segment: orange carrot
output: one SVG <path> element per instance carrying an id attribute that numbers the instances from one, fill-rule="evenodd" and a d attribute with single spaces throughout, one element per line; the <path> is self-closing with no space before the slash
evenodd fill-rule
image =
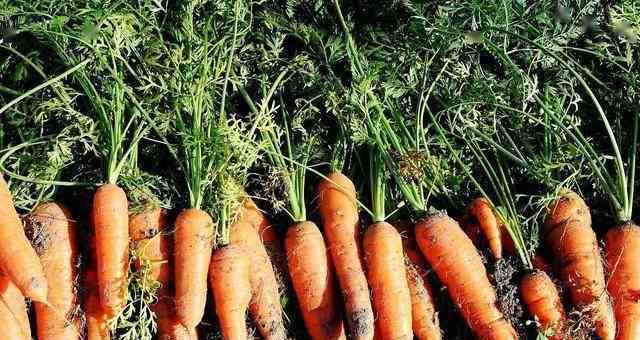
<path id="1" fill-rule="evenodd" d="M 231 225 L 230 230 L 230 244 L 239 246 L 244 248 L 250 259 L 250 279 L 252 295 L 249 307 L 249 312 L 254 320 L 259 332 L 265 340 L 270 340 L 286 339 L 286 334 L 283 322 L 278 285 L 271 261 L 257 231 L 254 227 L 249 218 L 253 218 L 255 223 L 257 215 L 251 213 L 247 214 L 246 208 L 243 208 L 239 221 Z"/>
<path id="2" fill-rule="evenodd" d="M 399 339 L 413 339 L 412 324 L 412 312 L 411 295 L 408 284 L 401 238 L 397 230 L 387 222 L 378 222 L 368 227 L 363 237 L 363 246 L 367 268 L 368 281 L 371 287 L 373 305 L 380 334 L 380 339 L 386 340 Z"/>
<path id="3" fill-rule="evenodd" d="M 228 340 L 243 340 L 247 339 L 247 331 L 245 319 L 251 298 L 251 286 L 249 276 L 250 269 L 248 255 L 241 246 L 233 245 L 227 245 L 215 250 L 212 256 L 209 277 L 213 293 L 215 304 L 215 310 L 220 324 L 221 332 L 224 338 Z"/>
<path id="4" fill-rule="evenodd" d="M 8 186 L 0 174 L 0 245 L 0 264 L 13 283 L 20 289 L 24 296 L 31 298 L 33 301 L 46 302 L 47 296 L 47 284 L 43 269 L 39 259 L 35 251 L 30 244 L 24 232 L 23 226 L 14 206 Z"/>
<path id="5" fill-rule="evenodd" d="M 57 203 L 45 203 L 40 205 L 32 212 L 27 220 L 27 226 L 33 235 L 32 240 L 35 246 L 43 266 L 49 290 L 48 305 L 36 302 L 35 307 L 36 313 L 37 333 L 39 339 L 64 340 L 79 339 L 81 335 L 81 321 L 77 312 L 79 301 L 77 294 L 78 273 L 77 268 L 78 254 L 75 222 L 67 208 Z"/>
<path id="6" fill-rule="evenodd" d="M 556 286 L 546 273 L 538 270 L 535 270 L 525 274 L 520 284 L 520 289 L 523 300 L 527 307 L 530 313 L 535 319 L 539 325 L 540 330 L 551 340 L 563 340 L 567 335 L 568 328 L 566 322 L 566 315 Z"/>
<path id="7" fill-rule="evenodd" d="M 285 240 L 285 246 L 290 275 L 306 327 L 312 340 L 325 340 L 346 339 L 341 312 L 338 306 L 337 294 L 330 259 L 321 232 L 313 222 L 306 221 L 295 224 L 289 227 Z"/>
<path id="8" fill-rule="evenodd" d="M 204 314 L 207 290 L 207 276 L 211 259 L 213 242 L 213 222 L 209 214 L 199 209 L 192 208 L 183 210 L 178 216 L 175 223 L 174 246 L 174 258 L 176 315 L 178 319 L 186 328 L 191 329 L 195 328 L 201 320 Z"/>
<path id="9" fill-rule="evenodd" d="M 484 198 L 477 198 L 471 202 L 467 210 L 467 215 L 465 218 L 469 227 L 465 226 L 467 233 L 475 236 L 470 236 L 472 240 L 476 243 L 479 235 L 483 235 L 486 240 L 493 255 L 497 260 L 501 259 L 503 255 L 503 250 L 507 250 L 509 253 L 513 253 L 515 249 L 514 245 L 503 222 L 498 217 L 495 213 L 490 202 Z"/>
<path id="10" fill-rule="evenodd" d="M 259 234 L 260 238 L 267 248 L 274 247 L 280 247 L 278 243 L 279 239 L 275 228 L 271 225 L 269 221 L 259 209 L 251 198 L 247 198 L 244 202 L 243 207 L 243 218 L 245 221 L 249 221 Z"/>
<path id="11" fill-rule="evenodd" d="M 365 273 L 360 250 L 359 219 L 356 201 L 356 191 L 354 185 L 349 178 L 339 172 L 331 172 L 318 186 L 318 202 L 319 212 L 323 222 L 323 230 L 341 289 L 345 305 L 347 322 L 350 338 L 358 340 L 372 339 L 374 332 L 374 319 L 367 279 Z"/>
<path id="12" fill-rule="evenodd" d="M 187 329 L 175 318 L 168 317 L 164 318 L 160 316 L 157 321 L 158 329 L 158 340 L 198 340 L 198 335 L 195 329 Z M 166 307 L 165 312 L 158 312 L 161 308 L 164 309 L 164 307 L 160 307 L 163 303 L 162 301 L 157 304 L 156 311 L 157 315 L 165 314 L 169 314 L 173 315 L 175 313 L 169 308 L 171 307 Z"/>
<path id="13" fill-rule="evenodd" d="M 606 340 L 614 339 L 616 330 L 615 322 L 612 307 L 606 290 L 603 266 L 597 242 L 596 236 L 591 227 L 591 218 L 589 209 L 585 203 L 576 193 L 566 191 L 549 209 L 549 213 L 545 221 L 542 236 L 548 249 L 553 255 L 555 259 L 555 266 L 559 271 L 559 278 L 567 287 L 573 304 L 588 316 L 595 324 L 596 332 L 601 339 Z"/>
<path id="14" fill-rule="evenodd" d="M 640 302 L 639 298 L 640 288 L 639 268 L 640 264 L 640 227 L 632 223 L 627 223 L 607 231 L 605 238 L 605 258 L 607 267 L 610 271 L 607 288 L 612 297 L 617 324 L 617 340 L 623 340 L 640 339 Z"/>
<path id="15" fill-rule="evenodd" d="M 31 328 L 29 322 L 29 317 L 27 311 L 24 297 L 18 287 L 13 284 L 8 276 L 0 271 L 0 330 L 3 338 L 10 339 L 31 340 Z"/>
<path id="16" fill-rule="evenodd" d="M 437 214 L 420 221 L 415 228 L 416 239 L 422 253 L 448 291 L 453 302 L 459 306 L 462 315 L 476 336 L 481 339 L 490 339 L 503 340 L 518 339 L 518 335 L 512 325 L 504 317 L 496 305 L 496 294 L 488 279 L 486 271 L 479 254 L 471 241 L 454 220 L 443 214 Z"/>
<path id="17" fill-rule="evenodd" d="M 97 272 L 93 264 L 85 270 L 84 286 L 84 310 L 86 321 L 86 327 L 87 333 L 86 340 L 111 340 L 108 324 L 109 317 L 106 311 L 102 307 L 99 300 L 99 288 L 97 284 Z"/>
<path id="18" fill-rule="evenodd" d="M 125 304 L 125 299 L 129 261 L 128 206 L 127 198 L 123 190 L 114 184 L 106 184 L 99 187 L 94 196 L 92 216 L 94 225 L 96 241 L 96 258 L 100 303 L 111 318 L 117 314 Z"/>

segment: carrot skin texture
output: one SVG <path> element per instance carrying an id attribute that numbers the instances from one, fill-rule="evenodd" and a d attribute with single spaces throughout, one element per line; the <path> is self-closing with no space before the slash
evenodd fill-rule
<path id="1" fill-rule="evenodd" d="M 520 285 L 520 289 L 522 298 L 529 312 L 535 319 L 539 323 L 541 331 L 546 334 L 549 340 L 563 340 L 568 331 L 566 315 L 559 293 L 554 283 L 545 272 L 539 270 L 535 270 L 524 275 Z"/>
<path id="2" fill-rule="evenodd" d="M 313 340 L 325 340 L 346 339 L 345 331 L 342 318 L 342 313 L 338 307 L 337 294 L 330 259 L 321 232 L 313 222 L 306 221 L 295 224 L 289 227 L 285 240 L 285 246 L 289 272 L 307 330 Z"/>
<path id="3" fill-rule="evenodd" d="M 378 222 L 368 227 L 364 235 L 363 246 L 367 268 L 367 275 L 372 294 L 373 305 L 380 334 L 380 339 L 387 340 L 413 339 L 412 320 L 412 311 L 411 296 L 407 279 L 401 236 L 395 228 L 386 222 Z"/>
<path id="4" fill-rule="evenodd" d="M 86 269 L 84 276 L 84 307 L 83 305 L 86 321 L 86 340 L 111 340 L 110 333 L 108 326 L 109 315 L 101 306 L 99 298 L 99 288 L 97 284 L 97 272 L 94 265 L 93 265 Z"/>
<path id="5" fill-rule="evenodd" d="M 128 203 L 126 195 L 122 189 L 113 184 L 106 184 L 99 187 L 94 196 L 93 207 L 93 219 L 96 241 L 96 256 L 100 302 L 104 310 L 112 317 L 116 315 L 124 307 L 129 263 Z"/>
<path id="6" fill-rule="evenodd" d="M 612 298 L 617 324 L 617 340 L 623 340 L 640 339 L 640 302 L 638 292 L 640 292 L 640 263 L 640 227 L 632 223 L 628 223 L 609 230 L 605 237 L 605 258 L 609 272 L 607 288 Z"/>
<path id="7" fill-rule="evenodd" d="M 184 209 L 178 216 L 175 223 L 174 244 L 174 270 L 176 314 L 177 318 L 186 328 L 191 329 L 195 328 L 201 320 L 204 314 L 207 294 L 207 281 L 209 268 L 211 260 L 213 243 L 213 222 L 209 214 L 199 209 Z"/>
<path id="8" fill-rule="evenodd" d="M 356 203 L 356 188 L 350 179 L 341 173 L 333 171 L 324 178 L 318 186 L 318 206 L 323 225 L 324 234 L 342 293 L 345 306 L 347 323 L 350 338 L 356 340 L 373 340 L 375 324 L 369 289 L 362 259 L 362 252 L 360 248 L 359 221 L 358 211 Z"/>
<path id="9" fill-rule="evenodd" d="M 25 297 L 30 297 L 33 301 L 46 302 L 48 290 L 43 269 L 38 256 L 26 237 L 22 223 L 15 209 L 9 188 L 2 175 L 0 175 L 0 243 L 3 245 L 0 248 L 0 266 L 2 266 L 6 275 L 10 277 L 12 282 L 19 288 Z"/>
<path id="10" fill-rule="evenodd" d="M 176 318 L 158 318 L 157 322 L 158 330 L 158 340 L 198 340 L 198 335 L 195 329 L 188 329 L 183 326 Z"/>
<path id="11" fill-rule="evenodd" d="M 596 236 L 591 227 L 591 218 L 589 209 L 584 201 L 576 193 L 568 192 L 551 205 L 545 222 L 542 234 L 545 244 L 556 260 L 555 266 L 559 273 L 559 278 L 567 287 L 572 303 L 578 308 L 584 311 L 589 318 L 594 322 L 597 335 L 603 340 L 611 340 L 615 338 L 616 328 L 612 306 L 606 290 L 604 271 Z"/>
<path id="12" fill-rule="evenodd" d="M 243 247 L 250 259 L 250 271 L 249 276 L 252 294 L 249 306 L 249 312 L 254 320 L 259 332 L 265 340 L 282 340 L 286 338 L 286 332 L 283 321 L 282 310 L 280 302 L 279 288 L 271 260 L 257 230 L 252 223 L 256 221 L 256 216 L 243 210 L 239 220 L 230 226 L 230 244 Z"/>
<path id="13" fill-rule="evenodd" d="M 44 203 L 37 207 L 29 216 L 27 225 L 31 227 L 33 233 L 40 236 L 45 240 L 41 246 L 36 249 L 40 258 L 47 280 L 49 291 L 48 301 L 51 306 L 36 302 L 35 307 L 38 339 L 65 340 L 80 339 L 82 332 L 81 321 L 75 312 L 79 302 L 75 285 L 78 278 L 77 264 L 78 258 L 78 253 L 76 231 L 76 225 L 68 209 L 60 204 L 52 203 Z"/>
<path id="14" fill-rule="evenodd" d="M 225 340 L 243 340 L 247 339 L 247 331 L 245 320 L 248 308 L 251 298 L 251 286 L 249 276 L 249 260 L 245 251 L 242 247 L 235 245 L 228 245 L 215 250 L 212 257 L 209 278 L 214 297 L 216 315 L 218 316 L 221 331 Z"/>
<path id="15" fill-rule="evenodd" d="M 24 297 L 22 293 L 6 274 L 0 272 L 0 331 L 2 335 L 8 339 L 16 339 L 29 340 L 32 338 L 31 333 L 31 329 L 27 310 Z"/>
<path id="16" fill-rule="evenodd" d="M 453 302 L 459 306 L 460 312 L 478 339 L 508 340 L 518 339 L 518 335 L 512 325 L 506 320 L 496 304 L 496 294 L 488 279 L 486 271 L 479 254 L 471 241 L 454 220 L 443 214 L 437 214 L 422 220 L 417 224 L 415 230 L 417 242 L 422 253 L 448 291 Z"/>

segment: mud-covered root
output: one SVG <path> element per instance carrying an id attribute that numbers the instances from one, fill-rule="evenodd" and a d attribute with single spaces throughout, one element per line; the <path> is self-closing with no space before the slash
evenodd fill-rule
<path id="1" fill-rule="evenodd" d="M 313 340 L 346 340 L 342 314 L 338 302 L 338 293 L 335 289 L 336 284 L 331 266 L 331 262 L 321 232 L 315 224 L 307 221 L 294 224 L 288 229 L 285 241 L 285 246 L 290 277 L 308 333 Z"/>
<path id="2" fill-rule="evenodd" d="M 584 201 L 575 192 L 567 191 L 555 202 L 549 208 L 549 212 L 545 221 L 542 236 L 547 248 L 555 258 L 554 266 L 557 270 L 560 279 L 567 288 L 573 305 L 592 320 L 595 327 L 596 334 L 603 340 L 611 340 L 615 338 L 616 328 L 613 310 L 605 284 L 604 269 L 596 236 L 591 227 L 591 218 L 589 209 Z"/>
<path id="3" fill-rule="evenodd" d="M 409 339 L 413 339 L 411 300 L 411 295 L 408 284 L 401 236 L 395 228 L 386 222 L 378 222 L 368 227 L 363 237 L 363 247 L 369 284 L 371 288 L 373 305 L 380 339 Z"/>
<path id="4" fill-rule="evenodd" d="M 568 331 L 566 315 L 559 293 L 554 283 L 544 271 L 535 270 L 525 274 L 521 281 L 520 288 L 522 298 L 529 312 L 534 318 L 543 334 L 544 334 L 551 340 L 560 340 L 564 339 Z"/>
<path id="5" fill-rule="evenodd" d="M 444 214 L 436 214 L 420 221 L 415 228 L 416 237 L 420 250 L 440 280 L 447 289 L 453 302 L 458 305 L 462 315 L 476 336 L 481 339 L 497 339 L 514 340 L 519 338 L 517 333 L 513 327 L 505 318 L 497 306 L 496 293 L 489 280 L 480 256 L 469 238 L 455 221 Z"/>
<path id="6" fill-rule="evenodd" d="M 628 223 L 609 230 L 605 237 L 605 259 L 609 273 L 607 288 L 612 297 L 617 324 L 617 340 L 623 340 L 640 339 L 640 227 L 632 223 Z"/>

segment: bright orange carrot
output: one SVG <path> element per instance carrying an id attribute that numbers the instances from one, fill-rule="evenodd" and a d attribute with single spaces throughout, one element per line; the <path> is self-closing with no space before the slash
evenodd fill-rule
<path id="1" fill-rule="evenodd" d="M 99 288 L 97 284 L 97 272 L 93 265 L 91 265 L 85 270 L 84 287 L 84 310 L 86 321 L 86 340 L 111 340 L 108 324 L 109 317 L 106 311 L 102 307 L 99 300 Z"/>
<path id="2" fill-rule="evenodd" d="M 512 325 L 504 317 L 496 305 L 496 294 L 488 279 L 486 271 L 479 254 L 471 241 L 456 222 L 444 214 L 435 214 L 421 221 L 416 225 L 415 232 L 417 241 L 422 253 L 448 291 L 453 302 L 459 306 L 462 315 L 476 336 L 481 339 L 510 340 L 519 338 Z"/>
<path id="3" fill-rule="evenodd" d="M 283 322 L 278 285 L 271 261 L 256 229 L 248 218 L 253 218 L 256 223 L 256 215 L 251 213 L 245 214 L 246 210 L 243 209 L 239 220 L 230 226 L 230 244 L 243 247 L 246 251 L 250 259 L 250 279 L 252 295 L 249 307 L 249 311 L 262 337 L 267 340 L 277 340 L 286 338 L 286 333 Z"/>
<path id="4" fill-rule="evenodd" d="M 627 223 L 609 230 L 605 237 L 605 260 L 610 273 L 608 280 L 607 288 L 612 297 L 617 324 L 617 340 L 623 340 L 640 339 L 640 299 L 638 299 L 640 291 L 640 227 L 632 223 Z"/>
<path id="5" fill-rule="evenodd" d="M 313 222 L 306 221 L 294 224 L 288 228 L 285 240 L 285 246 L 289 268 L 289 272 L 307 330 L 312 340 L 325 340 L 346 339 L 342 316 L 338 305 L 337 294 L 330 259 L 321 232 Z"/>
<path id="6" fill-rule="evenodd" d="M 538 270 L 535 270 L 525 274 L 520 284 L 520 289 L 523 300 L 527 307 L 530 313 L 535 319 L 539 325 L 540 330 L 551 340 L 563 340 L 567 335 L 568 328 L 566 322 L 566 315 L 556 286 L 546 273 Z"/>
<path id="7" fill-rule="evenodd" d="M 512 254 L 516 250 L 505 226 L 495 213 L 490 202 L 484 198 L 477 198 L 471 202 L 467 210 L 467 215 L 465 218 L 465 229 L 475 244 L 481 234 L 485 238 L 494 257 L 498 260 L 502 258 L 504 249 Z"/>
<path id="8" fill-rule="evenodd" d="M 588 315 L 595 325 L 598 336 L 604 340 L 614 339 L 616 331 L 614 316 L 609 297 L 606 290 L 603 265 L 598 246 L 596 236 L 591 227 L 591 218 L 589 209 L 583 200 L 574 192 L 565 192 L 550 208 L 542 232 L 542 236 L 548 249 L 555 258 L 555 266 L 559 272 L 559 278 L 567 287 L 573 304 L 580 310 Z"/>
<path id="9" fill-rule="evenodd" d="M 106 184 L 99 187 L 94 196 L 92 216 L 94 225 L 96 241 L 96 258 L 100 303 L 111 318 L 117 314 L 125 304 L 125 299 L 129 261 L 128 207 L 127 197 L 122 189 L 113 184 Z"/>
<path id="10" fill-rule="evenodd" d="M 0 330 L 3 337 L 9 339 L 31 340 L 31 329 L 24 297 L 18 287 L 13 284 L 8 276 L 0 271 Z M 20 337 L 13 337 L 17 334 Z"/>
<path id="11" fill-rule="evenodd" d="M 211 259 L 213 243 L 213 222 L 209 214 L 199 209 L 192 208 L 183 210 L 178 216 L 175 223 L 174 246 L 174 271 L 176 314 L 177 318 L 186 328 L 191 329 L 195 328 L 201 320 L 204 314 L 207 294 L 207 276 Z"/>
<path id="12" fill-rule="evenodd" d="M 79 261 L 77 243 L 75 222 L 67 208 L 57 203 L 45 203 L 38 206 L 30 215 L 27 220 L 27 227 L 32 235 L 32 239 L 43 266 L 49 290 L 48 305 L 36 302 L 35 307 L 36 313 L 37 333 L 39 339 L 64 340 L 80 339 L 82 332 L 80 316 L 77 312 L 79 303 L 77 294 L 78 274 L 77 266 Z"/>
<path id="13" fill-rule="evenodd" d="M 39 259 L 35 251 L 30 244 L 25 234 L 22 223 L 15 209 L 8 186 L 0 174 L 0 245 L 0 266 L 2 266 L 6 275 L 10 277 L 12 282 L 20 289 L 24 296 L 31 298 L 33 301 L 46 302 L 47 296 L 47 284 L 43 269 Z"/>
<path id="14" fill-rule="evenodd" d="M 245 320 L 248 308 L 251 298 L 251 286 L 249 276 L 250 269 L 248 256 L 243 247 L 236 245 L 227 245 L 215 250 L 212 256 L 209 277 L 214 297 L 216 314 L 220 324 L 221 332 L 225 339 L 230 340 L 243 340 L 247 339 L 247 331 Z"/>
<path id="15" fill-rule="evenodd" d="M 271 225 L 269 221 L 259 209 L 251 198 L 247 198 L 244 202 L 243 207 L 243 219 L 250 222 L 259 234 L 260 238 L 267 248 L 276 247 L 280 248 L 279 242 L 280 238 L 278 237 L 276 229 Z"/>
<path id="16" fill-rule="evenodd" d="M 361 256 L 358 211 L 356 203 L 356 191 L 354 185 L 349 178 L 339 172 L 332 172 L 318 185 L 318 202 L 319 212 L 323 222 L 323 230 L 341 289 L 345 306 L 350 339 L 363 340 L 372 339 L 374 334 L 374 320 L 368 285 Z"/>
<path id="17" fill-rule="evenodd" d="M 397 230 L 387 222 L 378 222 L 368 227 L 363 237 L 363 247 L 367 269 L 368 281 L 371 287 L 373 305 L 380 334 L 380 339 L 386 340 L 399 339 L 413 339 L 411 294 L 408 285 L 401 237 Z"/>

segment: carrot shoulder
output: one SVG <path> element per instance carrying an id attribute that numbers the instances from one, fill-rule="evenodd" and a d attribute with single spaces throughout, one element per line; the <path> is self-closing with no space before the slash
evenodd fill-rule
<path id="1" fill-rule="evenodd" d="M 47 296 L 47 287 L 46 280 L 42 266 L 38 257 L 35 251 L 30 244 L 25 234 L 22 223 L 15 209 L 7 184 L 0 174 L 0 245 L 0 264 L 13 283 L 20 289 L 24 296 L 31 298 L 34 301 L 46 302 Z"/>
<path id="2" fill-rule="evenodd" d="M 199 209 L 184 209 L 178 216 L 175 223 L 174 244 L 174 260 L 176 316 L 183 325 L 189 329 L 195 328 L 201 320 L 204 314 L 207 294 L 207 280 L 213 245 L 213 222 L 209 214 Z"/>
<path id="3" fill-rule="evenodd" d="M 559 278 L 567 287 L 572 303 L 595 323 L 596 333 L 604 340 L 614 339 L 616 331 L 615 321 L 612 308 L 605 284 L 604 270 L 596 236 L 591 227 L 591 218 L 589 209 L 583 200 L 576 194 L 572 192 L 567 192 L 552 205 L 545 221 L 542 236 L 546 246 L 555 259 L 555 266 L 559 272 Z"/>
<path id="4" fill-rule="evenodd" d="M 331 172 L 318 186 L 318 206 L 323 225 L 324 234 L 327 239 L 328 248 L 333 262 L 344 301 L 350 337 L 359 340 L 372 339 L 374 334 L 374 320 L 369 289 L 362 259 L 360 246 L 359 223 L 358 209 L 356 203 L 356 190 L 350 179 L 339 172 Z"/>
<path id="5" fill-rule="evenodd" d="M 27 226 L 32 234 L 32 238 L 44 269 L 49 289 L 48 301 L 50 305 L 35 302 L 38 339 L 65 340 L 79 339 L 81 335 L 81 328 L 80 315 L 76 312 L 79 301 L 77 294 L 78 274 L 77 265 L 79 260 L 78 254 L 75 222 L 67 208 L 57 203 L 43 203 L 32 212 L 27 220 Z"/>
<path id="6" fill-rule="evenodd" d="M 568 330 L 565 310 L 560 299 L 559 293 L 554 283 L 544 271 L 536 270 L 526 273 L 520 284 L 521 295 L 526 306 L 529 312 L 535 319 L 543 333 L 547 336 L 549 340 L 563 340 L 567 335 Z"/>
<path id="7" fill-rule="evenodd" d="M 0 331 L 2 331 L 3 338 L 10 339 L 27 340 L 31 340 L 31 329 L 24 297 L 21 292 L 4 273 L 0 272 Z"/>
<path id="8" fill-rule="evenodd" d="M 127 198 L 123 190 L 114 184 L 106 184 L 99 187 L 94 196 L 92 216 L 95 230 L 96 244 L 96 258 L 100 304 L 111 317 L 115 316 L 124 306 L 127 286 L 127 279 L 129 263 L 128 203 Z"/>
<path id="9" fill-rule="evenodd" d="M 453 302 L 459 306 L 462 315 L 471 329 L 479 339 L 510 340 L 519 338 L 513 326 L 505 318 L 497 306 L 495 290 L 490 283 L 483 263 L 476 249 L 471 241 L 454 220 L 443 214 L 438 214 L 429 217 L 419 222 L 415 229 L 416 239 L 422 253 L 448 291 Z"/>
<path id="10" fill-rule="evenodd" d="M 285 246 L 290 275 L 307 330 L 312 340 L 327 340 L 346 339 L 341 310 L 338 307 L 337 295 L 330 259 L 321 232 L 315 224 L 307 221 L 294 224 L 288 229 L 285 241 Z"/>
<path id="11" fill-rule="evenodd" d="M 412 311 L 411 296 L 407 279 L 401 236 L 395 228 L 386 222 L 378 222 L 368 227 L 364 235 L 363 246 L 367 268 L 368 283 L 371 287 L 373 304 L 381 340 L 390 340 L 413 339 L 412 322 Z"/>

